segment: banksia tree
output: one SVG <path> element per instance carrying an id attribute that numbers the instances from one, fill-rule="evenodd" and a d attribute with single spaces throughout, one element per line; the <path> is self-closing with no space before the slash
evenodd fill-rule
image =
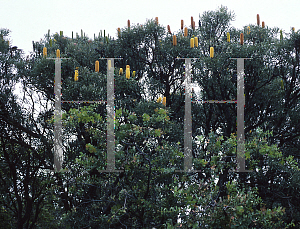
<path id="1" fill-rule="evenodd" d="M 257 15 L 257 24 L 259 27 L 260 23 L 260 18 L 258 13 Z"/>
<path id="2" fill-rule="evenodd" d="M 185 27 L 184 31 L 184 35 L 186 38 L 188 34 L 188 30 L 187 27 Z"/>
<path id="3" fill-rule="evenodd" d="M 177 44 L 177 40 L 176 35 L 173 35 L 173 46 L 176 46 Z"/>
<path id="4" fill-rule="evenodd" d="M 99 72 L 99 61 L 95 61 L 95 72 Z"/>
<path id="5" fill-rule="evenodd" d="M 240 44 L 243 45 L 244 41 L 244 34 L 242 32 L 240 35 Z"/>
<path id="6" fill-rule="evenodd" d="M 212 47 L 210 47 L 210 58 L 213 58 L 214 56 L 214 48 Z"/>

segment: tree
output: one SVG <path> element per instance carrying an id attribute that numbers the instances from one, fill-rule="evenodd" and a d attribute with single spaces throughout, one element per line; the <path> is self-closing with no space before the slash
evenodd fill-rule
<path id="1" fill-rule="evenodd" d="M 1 30 L 0 51 L 1 74 L 0 78 L 1 82 L 0 122 L 1 132 L 0 145 L 1 177 L 0 181 L 1 209 L 1 226 L 8 228 L 33 228 L 37 222 L 44 205 L 44 199 L 47 194 L 47 190 L 51 183 L 51 177 L 44 170 L 51 168 L 49 155 L 51 155 L 51 150 L 49 142 L 49 138 L 45 137 L 48 128 L 44 121 L 46 115 L 41 112 L 38 118 L 34 117 L 36 111 L 32 102 L 34 99 L 32 91 L 25 88 L 23 99 L 16 95 L 13 89 L 17 84 L 26 85 L 25 73 L 28 73 L 28 66 L 23 60 L 21 56 L 21 51 L 9 45 L 5 38 L 10 32 L 6 30 Z M 22 102 L 28 105 L 32 105 L 31 109 L 26 110 L 26 107 L 21 106 Z"/>
<path id="2" fill-rule="evenodd" d="M 101 34 L 93 40 L 85 36 L 70 38 L 57 34 L 47 34 L 42 42 L 34 42 L 34 53 L 18 67 L 18 76 L 30 76 L 22 79 L 29 95 L 38 94 L 45 104 L 53 102 L 54 61 L 42 57 L 42 47 L 47 47 L 49 57 L 55 57 L 56 48 L 61 50 L 61 56 L 70 58 L 62 62 L 62 100 L 68 101 L 89 100 L 106 100 L 106 61 L 100 60 L 100 72 L 94 72 L 96 59 L 107 57 L 122 57 L 122 60 L 115 60 L 115 111 L 116 169 L 125 170 L 119 173 L 106 173 L 102 171 L 106 168 L 106 104 L 87 104 L 63 103 L 63 137 L 65 158 L 63 166 L 70 171 L 63 173 L 43 173 L 53 161 L 52 151 L 53 109 L 45 106 L 36 119 L 31 110 L 24 114 L 17 102 L 10 102 L 11 109 L 3 110 L 1 129 L 3 134 L 11 134 L 9 138 L 2 138 L 1 159 L 5 165 L 2 173 L 9 178 L 16 165 L 26 175 L 17 177 L 14 182 L 29 187 L 23 178 L 27 176 L 30 182 L 41 184 L 40 188 L 33 189 L 37 199 L 44 195 L 45 199 L 38 203 L 31 201 L 38 216 L 35 220 L 27 216 L 26 226 L 44 227 L 43 220 L 50 217 L 59 227 L 68 228 L 120 228 L 133 227 L 137 228 L 192 227 L 197 228 L 206 226 L 214 228 L 230 227 L 265 228 L 299 225 L 298 164 L 298 102 L 299 90 L 297 70 L 298 66 L 298 33 L 294 32 L 279 40 L 277 36 L 279 30 L 250 25 L 240 30 L 232 27 L 230 23 L 234 16 L 225 6 L 213 11 L 204 12 L 200 18 L 198 27 L 189 26 L 187 36 L 182 29 L 171 34 L 155 20 L 149 20 L 144 24 L 121 29 L 116 40 Z M 246 153 L 246 166 L 254 171 L 248 174 L 234 173 L 236 152 L 235 125 L 236 110 L 233 104 L 209 104 L 193 103 L 193 167 L 204 172 L 182 173 L 175 171 L 183 168 L 184 152 L 183 132 L 184 106 L 184 63 L 176 57 L 201 57 L 193 62 L 193 80 L 201 89 L 200 100 L 234 100 L 236 96 L 236 63 L 229 57 L 253 57 L 245 62 L 245 87 L 246 105 L 245 109 Z M 189 48 L 190 39 L 198 36 L 199 47 Z M 130 79 L 126 78 L 120 69 L 125 67 L 130 66 Z M 15 192 L 16 197 L 4 203 L 9 207 L 22 192 Z M 9 215 L 22 225 L 22 219 L 10 211 Z M 166 97 L 166 106 L 156 102 L 158 97 Z M 215 58 L 209 58 L 210 46 L 215 48 Z M 7 117 L 14 112 L 18 114 L 12 123 Z M 78 68 L 79 80 L 74 82 L 74 72 Z M 242 46 L 239 39 L 243 31 L 245 40 Z M 177 45 L 172 44 L 174 34 L 177 38 Z M 227 42 L 227 32 L 231 33 L 231 41 Z M 24 146 L 28 153 L 19 155 Z M 200 98 L 194 92 L 192 100 Z M 13 142 L 15 136 L 19 137 L 19 142 Z M 20 206 L 29 206 L 25 200 Z M 12 158 L 20 158 L 17 164 Z M 5 153 L 9 147 L 11 153 Z M 4 187 L 13 187 L 13 183 Z"/>

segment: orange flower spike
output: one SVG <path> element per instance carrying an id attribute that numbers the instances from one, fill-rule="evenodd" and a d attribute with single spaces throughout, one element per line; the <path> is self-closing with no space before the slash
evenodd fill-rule
<path id="1" fill-rule="evenodd" d="M 128 25 L 128 29 L 130 29 L 130 21 L 129 19 L 127 23 Z"/>
<path id="2" fill-rule="evenodd" d="M 156 24 L 158 25 L 158 17 L 155 17 Z"/>
<path id="3" fill-rule="evenodd" d="M 170 26 L 168 24 L 167 28 L 169 33 L 171 34 Z"/>
<path id="4" fill-rule="evenodd" d="M 244 34 L 242 32 L 240 35 L 240 44 L 243 45 L 244 41 Z"/>
<path id="5" fill-rule="evenodd" d="M 95 61 L 95 72 L 99 72 L 99 61 Z"/>
<path id="6" fill-rule="evenodd" d="M 173 35 L 173 46 L 176 46 L 177 44 L 177 40 L 176 35 Z"/>
<path id="7" fill-rule="evenodd" d="M 181 20 L 181 30 L 183 30 L 184 22 L 185 21 Z"/>
<path id="8" fill-rule="evenodd" d="M 121 36 L 121 32 L 119 27 L 118 29 L 118 34 L 119 38 Z"/>
<path id="9" fill-rule="evenodd" d="M 257 16 L 257 25 L 260 26 L 260 17 L 258 13 Z"/>
<path id="10" fill-rule="evenodd" d="M 191 15 L 191 26 L 193 30 L 194 24 L 193 15 L 192 17 Z"/>
<path id="11" fill-rule="evenodd" d="M 166 97 L 163 97 L 162 103 L 165 107 L 166 105 Z"/>
<path id="12" fill-rule="evenodd" d="M 184 35 L 186 38 L 188 34 L 188 30 L 187 27 L 185 27 L 184 31 Z"/>
<path id="13" fill-rule="evenodd" d="M 266 27 L 265 26 L 265 22 L 263 20 L 262 22 L 262 28 Z"/>

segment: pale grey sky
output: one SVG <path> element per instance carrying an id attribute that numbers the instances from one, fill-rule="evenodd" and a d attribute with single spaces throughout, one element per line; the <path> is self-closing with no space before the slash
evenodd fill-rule
<path id="1" fill-rule="evenodd" d="M 172 32 L 179 29 L 181 19 L 184 19 L 185 25 L 190 26 L 190 18 L 192 15 L 197 23 L 200 14 L 205 11 L 218 9 L 217 8 L 222 5 L 235 12 L 236 18 L 232 25 L 237 28 L 241 28 L 246 25 L 256 23 L 256 14 L 260 14 L 261 21 L 265 21 L 266 25 L 270 27 L 279 27 L 288 33 L 293 26 L 296 30 L 300 29 L 300 0 L 253 0 L 249 1 L 243 0 L 185 0 L 181 1 L 175 0 L 115 0 L 111 1 L 107 0 L 0 0 L 0 28 L 6 28 L 11 30 L 10 40 L 12 45 L 16 45 L 27 53 L 32 50 L 32 41 L 39 41 L 50 28 L 51 34 L 62 30 L 66 36 L 71 37 L 72 31 L 80 33 L 81 29 L 90 37 L 93 38 L 94 33 L 98 34 L 100 30 L 105 29 L 110 36 L 116 36 L 116 31 L 118 27 L 122 28 L 127 26 L 127 20 L 130 19 L 132 24 L 145 23 L 147 19 L 158 17 L 159 23 L 165 26 L 170 25 Z"/>

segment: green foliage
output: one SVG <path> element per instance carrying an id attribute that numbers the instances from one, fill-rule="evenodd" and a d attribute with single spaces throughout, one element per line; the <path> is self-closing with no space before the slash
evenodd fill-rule
<path id="1" fill-rule="evenodd" d="M 8 228 L 100 228 L 161 228 L 299 228 L 300 211 L 299 204 L 299 94 L 299 64 L 300 36 L 298 32 L 287 33 L 279 39 L 279 28 L 263 28 L 250 24 L 238 30 L 230 25 L 235 15 L 224 6 L 216 10 L 204 12 L 199 18 L 199 26 L 195 29 L 189 28 L 187 38 L 180 29 L 169 35 L 164 27 L 149 19 L 145 24 L 122 28 L 117 40 L 101 34 L 93 40 L 84 35 L 69 38 L 62 35 L 48 33 L 41 42 L 33 42 L 33 52 L 29 58 L 21 57 L 21 52 L 10 47 L 7 42 L 8 30 L 1 30 L 0 43 L 1 85 L 0 102 L 0 163 L 1 227 Z M 193 80 L 201 89 L 199 94 L 193 93 L 192 100 L 236 100 L 236 61 L 229 58 L 245 57 L 254 59 L 245 61 L 245 150 L 246 168 L 254 171 L 249 173 L 236 173 L 236 104 L 192 103 L 193 139 L 193 168 L 201 172 L 182 173 L 184 162 L 184 82 L 185 70 L 184 61 L 176 58 L 201 58 L 192 61 Z M 62 103 L 62 111 L 64 158 L 64 173 L 53 173 L 53 109 L 45 104 L 53 103 L 54 60 L 42 58 L 42 47 L 48 48 L 48 57 L 54 58 L 56 49 L 61 49 L 62 63 L 62 101 L 96 100 L 100 103 Z M 107 166 L 106 113 L 106 61 L 99 58 L 120 57 L 124 59 L 114 61 L 115 109 L 115 169 L 121 171 L 112 173 L 105 172 Z M 24 92 L 29 98 L 16 98 L 12 89 L 18 82 L 22 84 Z M 126 69 L 126 65 L 130 65 L 131 76 L 128 80 L 124 74 L 119 75 L 119 68 Z M 196 49 L 189 46 L 190 37 L 199 38 L 199 45 Z M 156 102 L 158 97 L 166 97 L 166 106 Z M 94 72 L 96 59 L 100 61 L 100 72 Z M 214 47 L 215 57 L 209 58 L 209 47 Z M 240 32 L 244 33 L 244 45 L 239 44 Z M 78 68 L 79 80 L 74 82 L 74 72 Z M 177 46 L 172 45 L 172 35 L 177 37 Z M 35 110 L 33 102 L 39 102 L 40 111 Z M 227 42 L 226 32 L 230 33 L 231 41 Z M 251 32 L 246 33 L 249 25 Z"/>

